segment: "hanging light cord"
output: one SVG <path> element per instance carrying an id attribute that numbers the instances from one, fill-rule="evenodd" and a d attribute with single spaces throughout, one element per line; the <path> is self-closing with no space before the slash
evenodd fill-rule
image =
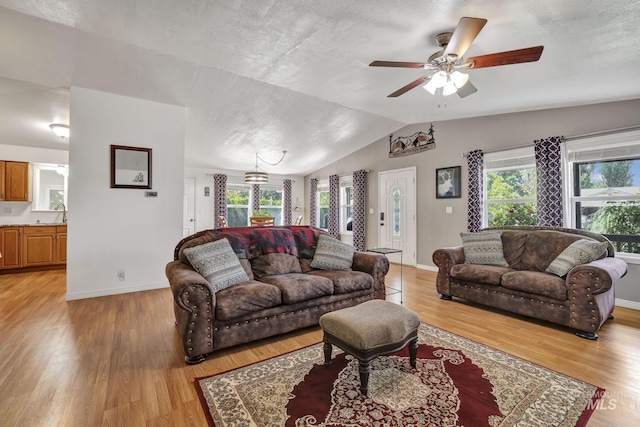
<path id="1" fill-rule="evenodd" d="M 256 169 L 257 167 L 257 161 L 258 159 L 267 164 L 273 166 L 275 166 L 281 163 L 286 155 L 287 151 L 285 150 L 284 150 L 281 158 L 275 163 L 271 163 L 265 160 L 258 155 L 256 151 Z"/>

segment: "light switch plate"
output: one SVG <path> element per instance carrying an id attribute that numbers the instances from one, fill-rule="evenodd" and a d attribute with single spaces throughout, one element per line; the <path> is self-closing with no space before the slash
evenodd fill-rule
<path id="1" fill-rule="evenodd" d="M 448 206 L 445 208 L 445 212 L 451 214 L 453 211 L 452 207 L 450 206 Z"/>

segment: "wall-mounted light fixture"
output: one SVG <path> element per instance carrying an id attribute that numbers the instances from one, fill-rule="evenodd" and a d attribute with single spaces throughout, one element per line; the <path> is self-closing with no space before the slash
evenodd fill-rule
<path id="1" fill-rule="evenodd" d="M 70 131 L 69 127 L 68 125 L 60 124 L 52 124 L 49 126 L 53 133 L 55 134 L 64 140 L 64 139 L 69 137 Z"/>

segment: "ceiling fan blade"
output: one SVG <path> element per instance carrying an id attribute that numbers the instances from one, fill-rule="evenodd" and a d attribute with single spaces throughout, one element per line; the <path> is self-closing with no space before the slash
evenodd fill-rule
<path id="1" fill-rule="evenodd" d="M 496 53 L 469 58 L 464 63 L 467 68 L 473 68 L 473 69 L 490 67 L 538 61 L 544 48 L 543 46 L 533 47 Z"/>
<path id="2" fill-rule="evenodd" d="M 386 61 L 374 61 L 368 65 L 370 66 L 387 67 L 413 68 L 424 68 L 426 64 L 417 62 L 408 62 Z"/>
<path id="3" fill-rule="evenodd" d="M 477 88 L 472 84 L 470 80 L 468 80 L 463 86 L 457 89 L 457 93 L 460 98 L 463 98 L 477 92 Z"/>
<path id="4" fill-rule="evenodd" d="M 431 76 L 423 76 L 405 86 L 398 90 L 387 96 L 389 97 L 397 97 L 418 86 L 424 83 L 429 80 Z"/>
<path id="5" fill-rule="evenodd" d="M 450 40 L 447 45 L 443 55 L 446 59 L 451 55 L 455 55 L 458 59 L 463 57 L 468 48 L 487 22 L 487 19 L 464 17 L 460 19 L 460 20 Z"/>

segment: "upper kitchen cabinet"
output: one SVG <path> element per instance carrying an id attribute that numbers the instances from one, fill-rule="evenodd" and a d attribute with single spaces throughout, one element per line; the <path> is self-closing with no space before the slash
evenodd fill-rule
<path id="1" fill-rule="evenodd" d="M 0 161 L 0 172 L 2 172 L 2 177 L 0 180 L 1 188 L 0 201 L 29 201 L 30 197 L 29 184 L 29 163 L 25 162 L 5 161 Z"/>

